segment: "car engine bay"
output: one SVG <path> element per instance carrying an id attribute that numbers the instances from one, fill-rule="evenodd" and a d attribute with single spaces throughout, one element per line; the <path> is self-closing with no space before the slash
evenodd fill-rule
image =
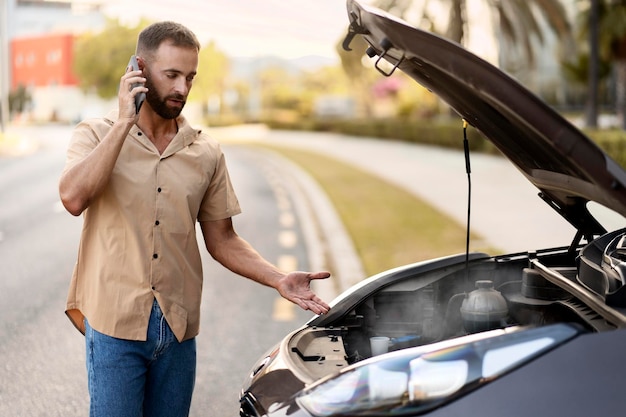
<path id="1" fill-rule="evenodd" d="M 410 266 L 403 278 L 382 287 L 365 298 L 345 315 L 330 325 L 305 327 L 290 338 L 289 347 L 294 365 L 314 379 L 326 375 L 331 371 L 371 357 L 370 338 L 377 336 L 388 337 L 388 351 L 425 345 L 478 332 L 517 326 L 541 326 L 563 322 L 576 323 L 589 332 L 601 332 L 626 326 L 626 287 L 622 276 L 626 230 L 605 234 L 582 248 L 565 248 L 475 260 L 469 263 L 459 262 L 420 274 L 418 265 L 412 276 Z"/>

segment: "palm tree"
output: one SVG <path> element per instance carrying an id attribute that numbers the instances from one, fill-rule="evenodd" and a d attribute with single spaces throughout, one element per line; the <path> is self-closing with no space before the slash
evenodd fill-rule
<path id="1" fill-rule="evenodd" d="M 532 60 L 532 46 L 529 37 L 536 36 L 542 44 L 544 41 L 543 31 L 536 16 L 531 8 L 536 7 L 540 14 L 546 21 L 550 30 L 554 33 L 564 46 L 564 52 L 573 46 L 572 28 L 567 11 L 560 0 L 518 0 L 512 1 L 508 0 L 504 1 L 491 0 L 491 4 L 497 4 L 496 8 L 500 17 L 500 26 L 505 36 L 509 38 L 511 42 L 522 42 L 528 55 Z M 510 34 L 506 27 L 512 27 L 517 35 L 516 37 Z M 529 24 L 531 30 L 525 29 L 525 24 Z M 508 10 L 503 8 L 504 5 L 510 6 Z"/>
<path id="2" fill-rule="evenodd" d="M 372 116 L 373 112 L 372 99 L 370 91 L 374 79 L 380 75 L 377 72 L 366 69 L 362 63 L 362 59 L 365 53 L 368 44 L 362 36 L 357 34 L 352 40 L 350 44 L 350 48 L 355 51 L 351 52 L 344 49 L 343 43 L 343 39 L 336 44 L 335 49 L 340 59 L 343 71 L 347 76 L 349 82 L 352 86 L 352 90 L 357 104 L 357 113 L 362 117 L 368 118 Z"/>
<path id="3" fill-rule="evenodd" d="M 565 8 L 559 0 L 485 0 L 494 11 L 498 19 L 498 28 L 504 39 L 513 45 L 522 45 L 525 56 L 525 61 L 531 67 L 535 65 L 535 57 L 533 51 L 533 37 L 543 44 L 545 35 L 540 21 L 535 11 L 535 7 L 546 21 L 551 31 L 568 46 L 571 45 L 572 32 Z M 436 31 L 433 17 L 428 14 L 428 2 L 434 0 L 423 0 L 419 2 L 415 0 L 373 0 L 371 4 L 407 21 L 411 11 L 415 11 L 416 3 L 421 3 L 421 14 L 418 26 L 428 26 L 429 30 Z M 452 41 L 462 44 L 467 36 L 467 7 L 466 0 L 435 0 L 449 5 L 449 10 L 447 30 L 442 34 Z M 354 67 L 361 69 L 359 65 L 360 57 L 355 55 L 342 56 L 342 63 L 345 69 L 355 63 Z M 358 77 L 353 73 L 353 79 Z"/>
<path id="4" fill-rule="evenodd" d="M 498 31 L 511 46 L 521 45 L 526 63 L 531 68 L 535 66 L 535 56 L 533 52 L 533 38 L 543 44 L 545 38 L 539 16 L 545 20 L 549 28 L 562 43 L 564 53 L 569 54 L 572 48 L 572 29 L 566 9 L 560 0 L 485 0 L 494 12 L 498 20 Z M 616 110 L 621 128 L 626 130 L 626 0 L 579 0 L 588 9 L 581 11 L 585 22 L 582 27 L 589 28 L 589 7 L 597 2 L 599 25 L 599 60 L 612 62 L 615 76 L 615 96 Z M 445 36 L 452 40 L 463 44 L 467 35 L 467 0 L 436 0 L 449 4 L 448 24 Z M 411 8 L 412 0 L 377 0 L 377 6 L 387 10 L 392 10 L 401 17 Z M 429 17 L 425 16 L 426 20 L 433 22 Z M 424 4 L 430 0 L 422 0 Z"/>
<path id="5" fill-rule="evenodd" d="M 543 16 L 550 30 L 562 41 L 570 43 L 572 36 L 572 28 L 565 8 L 560 0 L 485 0 L 486 4 L 493 10 L 493 14 L 498 20 L 498 32 L 502 34 L 503 38 L 513 45 L 522 45 L 526 60 L 534 66 L 533 37 L 541 43 L 545 41 L 545 34 L 538 16 Z M 449 8 L 447 28 L 443 35 L 449 39 L 463 45 L 467 37 L 467 0 L 435 0 L 441 3 L 446 4 Z M 406 17 L 418 1 L 412 0 L 374 0 L 373 4 L 378 7 L 402 18 Z M 421 0 L 422 6 L 422 20 L 433 26 L 433 18 L 427 14 L 427 6 L 430 0 Z"/>

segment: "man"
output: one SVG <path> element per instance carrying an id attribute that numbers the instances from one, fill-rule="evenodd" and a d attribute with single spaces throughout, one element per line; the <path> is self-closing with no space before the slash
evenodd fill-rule
<path id="1" fill-rule="evenodd" d="M 69 291 L 66 313 L 79 330 L 85 333 L 91 416 L 188 416 L 195 376 L 195 337 L 198 333 L 202 278 L 200 255 L 195 236 L 195 222 L 199 221 L 207 250 L 215 259 L 234 272 L 277 290 L 281 296 L 316 314 L 325 314 L 330 308 L 310 290 L 310 280 L 330 277 L 328 273 L 282 272 L 259 255 L 233 228 L 231 217 L 241 211 L 231 184 L 223 155 L 217 142 L 189 125 L 181 113 L 197 70 L 199 44 L 194 34 L 183 26 L 172 22 L 161 22 L 149 26 L 139 34 L 136 52 L 139 70 L 128 69 L 121 78 L 118 96 L 119 109 L 103 119 L 83 121 L 75 128 L 59 186 L 61 200 L 68 211 L 75 216 L 85 215 L 78 256 Z M 135 95 L 146 93 L 146 100 L 137 115 L 135 108 Z"/>

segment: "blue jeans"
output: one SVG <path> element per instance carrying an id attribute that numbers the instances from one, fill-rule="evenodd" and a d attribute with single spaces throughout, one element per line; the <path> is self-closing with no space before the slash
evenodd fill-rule
<path id="1" fill-rule="evenodd" d="M 150 317 L 147 341 L 131 341 L 114 338 L 97 332 L 86 323 L 86 358 L 90 399 L 90 417 L 96 417 L 162 417 L 188 417 L 195 380 L 196 356 L 195 338 L 180 343 L 176 340 L 155 299 Z"/>

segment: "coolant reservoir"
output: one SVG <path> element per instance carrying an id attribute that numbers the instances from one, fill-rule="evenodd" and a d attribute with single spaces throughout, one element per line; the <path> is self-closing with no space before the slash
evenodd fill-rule
<path id="1" fill-rule="evenodd" d="M 501 328 L 503 319 L 507 318 L 508 312 L 507 302 L 500 292 L 494 289 L 493 282 L 489 280 L 480 280 L 475 283 L 477 289 L 468 294 L 463 301 L 460 309 L 465 329 L 471 333 Z"/>

